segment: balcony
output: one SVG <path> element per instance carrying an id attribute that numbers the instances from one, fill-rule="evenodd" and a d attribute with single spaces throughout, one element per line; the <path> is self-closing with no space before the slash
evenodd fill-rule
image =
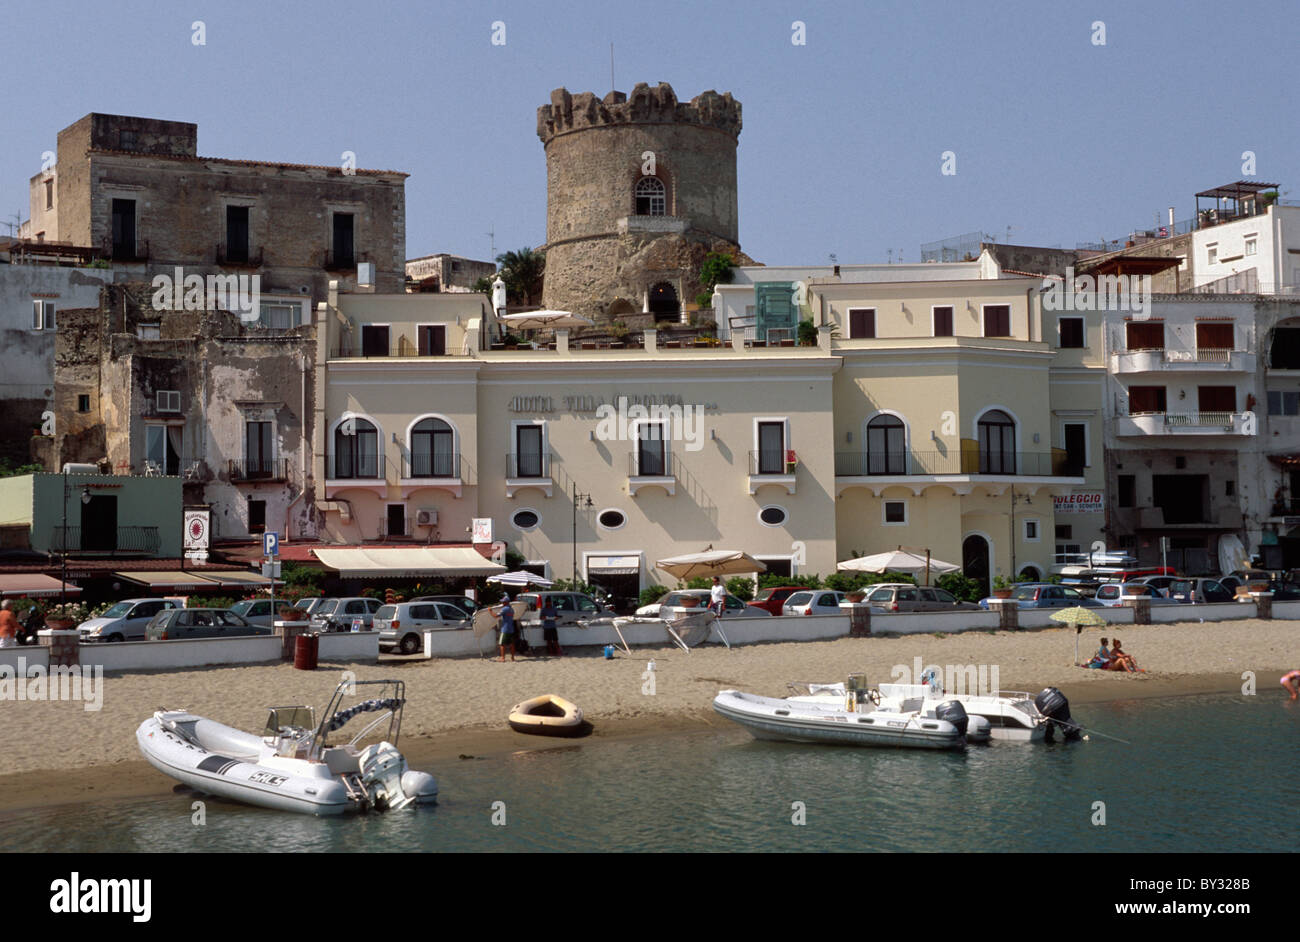
<path id="1" fill-rule="evenodd" d="M 1115 435 L 1122 437 L 1142 437 L 1154 435 L 1243 436 L 1255 434 L 1256 415 L 1246 413 L 1222 412 L 1194 412 L 1178 413 L 1155 412 L 1117 416 Z"/>
<path id="2" fill-rule="evenodd" d="M 355 252 L 344 253 L 324 251 L 322 266 L 326 271 L 337 272 L 355 271 L 359 262 L 370 261 L 367 257 Z"/>
<path id="3" fill-rule="evenodd" d="M 960 494 L 969 494 L 976 484 L 985 483 L 1000 487 L 1025 480 L 1046 485 L 1083 483 L 1084 467 L 1063 449 L 1045 452 L 982 451 L 974 447 L 944 451 L 838 452 L 834 455 L 838 494 L 850 487 L 863 486 L 873 490 L 878 497 L 885 487 L 899 485 L 910 486 L 918 496 L 925 484 L 946 484 Z"/>
<path id="4" fill-rule="evenodd" d="M 1253 373 L 1256 369 L 1256 355 L 1250 351 L 1213 348 L 1201 348 L 1194 350 L 1177 350 L 1157 349 L 1129 351 L 1111 354 L 1111 370 L 1118 374 L 1161 373 L 1170 371 L 1185 372 L 1206 372 L 1223 373 L 1244 372 Z"/>
<path id="5" fill-rule="evenodd" d="M 246 248 L 231 251 L 225 243 L 218 243 L 215 248 L 215 262 L 218 267 L 260 269 L 263 265 L 263 251 L 260 247 L 254 255 Z"/>
<path id="6" fill-rule="evenodd" d="M 277 461 L 270 459 L 233 459 L 228 461 L 229 479 L 233 482 L 247 482 L 262 483 L 283 482 L 289 480 L 289 459 Z"/>
<path id="7" fill-rule="evenodd" d="M 542 490 L 548 498 L 553 495 L 553 480 L 551 474 L 551 452 L 527 452 L 525 453 L 510 453 L 507 457 L 506 482 L 506 498 L 513 498 L 519 490 L 530 487 Z"/>
<path id="8" fill-rule="evenodd" d="M 467 356 L 469 351 L 445 349 L 435 352 L 420 352 L 418 346 L 408 338 L 399 337 L 396 343 L 382 345 L 378 347 L 370 346 L 363 346 L 359 338 L 356 342 L 341 341 L 329 350 L 329 359 L 363 359 L 414 358 L 437 358 L 449 356 Z"/>
<path id="9" fill-rule="evenodd" d="M 798 456 L 793 450 L 783 449 L 761 449 L 749 451 L 749 456 L 747 485 L 749 494 L 754 495 L 760 486 L 771 485 L 784 487 L 790 495 L 795 493 L 798 463 Z"/>
<path id="10" fill-rule="evenodd" d="M 105 240 L 102 246 L 104 254 L 110 261 L 129 264 L 144 263 L 150 260 L 150 248 L 148 240 L 139 240 L 133 245 L 128 245 L 121 243 L 115 243 L 111 238 Z"/>
<path id="11" fill-rule="evenodd" d="M 400 482 L 404 499 L 417 489 L 433 487 L 449 491 L 458 498 L 462 493 L 462 471 L 461 456 L 458 452 L 436 451 L 431 453 L 405 453 L 402 458 Z"/>
<path id="12" fill-rule="evenodd" d="M 677 482 L 674 472 L 672 452 L 665 447 L 662 451 L 651 449 L 634 449 L 628 456 L 628 478 L 629 494 L 634 497 L 641 488 L 649 486 L 661 487 L 670 495 L 675 495 Z"/>
<path id="13" fill-rule="evenodd" d="M 83 528 L 79 526 L 57 526 L 52 529 L 49 552 L 83 555 L 109 555 L 158 556 L 160 549 L 159 527 L 154 526 L 127 526 L 112 528 Z"/>

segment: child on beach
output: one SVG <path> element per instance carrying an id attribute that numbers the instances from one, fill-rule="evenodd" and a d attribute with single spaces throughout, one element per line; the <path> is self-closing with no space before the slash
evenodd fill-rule
<path id="1" fill-rule="evenodd" d="M 1282 677 L 1280 683 L 1285 689 L 1289 691 L 1291 700 L 1297 700 L 1300 693 L 1300 670 L 1293 670 Z"/>
<path id="2" fill-rule="evenodd" d="M 1108 669 L 1112 659 L 1111 653 L 1107 646 L 1107 638 L 1103 637 L 1100 640 L 1101 646 L 1091 660 L 1083 666 L 1094 669 Z"/>
<path id="3" fill-rule="evenodd" d="M 516 644 L 515 646 L 516 627 L 513 608 L 510 603 L 509 594 L 503 594 L 501 607 L 498 613 L 501 621 L 501 627 L 499 639 L 500 662 L 504 662 L 506 646 L 510 647 L 511 660 L 515 662 Z"/>

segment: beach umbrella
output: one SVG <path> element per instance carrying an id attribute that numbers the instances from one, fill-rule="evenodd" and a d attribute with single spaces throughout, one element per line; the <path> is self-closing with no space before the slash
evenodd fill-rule
<path id="1" fill-rule="evenodd" d="M 943 574 L 960 571 L 961 567 L 944 561 L 932 558 L 927 551 L 924 555 L 907 551 L 899 550 L 885 552 L 843 561 L 837 564 L 837 570 L 881 573 L 893 571 L 907 573 L 915 577 L 923 572 L 927 584 L 932 573 Z"/>
<path id="2" fill-rule="evenodd" d="M 1079 664 L 1079 636 L 1084 626 L 1101 626 L 1106 625 L 1107 621 L 1095 612 L 1081 606 L 1075 606 L 1069 608 L 1061 609 L 1050 616 L 1050 620 L 1068 624 L 1075 626 L 1076 636 L 1076 647 L 1074 663 Z"/>
<path id="3" fill-rule="evenodd" d="M 656 562 L 656 566 L 682 581 L 701 576 L 724 576 L 766 571 L 766 565 L 742 551 L 730 550 L 706 550 L 705 552 L 666 558 Z"/>
<path id="4" fill-rule="evenodd" d="M 594 326 L 594 321 L 567 311 L 549 310 L 540 310 L 503 315 L 499 320 L 505 327 L 522 330 L 583 327 Z"/>
<path id="5" fill-rule="evenodd" d="M 531 585 L 546 587 L 553 585 L 552 581 L 527 571 L 512 571 L 487 577 L 486 582 L 499 584 L 512 587 L 524 587 Z"/>

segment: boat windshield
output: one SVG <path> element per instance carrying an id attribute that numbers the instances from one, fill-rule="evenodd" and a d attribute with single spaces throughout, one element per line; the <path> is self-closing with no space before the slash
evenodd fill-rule
<path id="1" fill-rule="evenodd" d="M 277 736 L 281 728 L 292 727 L 307 730 L 314 730 L 316 726 L 314 708 L 307 706 L 291 706 L 287 707 L 270 708 L 264 736 Z"/>

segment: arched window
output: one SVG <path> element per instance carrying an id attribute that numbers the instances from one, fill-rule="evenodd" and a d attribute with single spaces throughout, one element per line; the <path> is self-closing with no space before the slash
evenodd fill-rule
<path id="1" fill-rule="evenodd" d="M 1016 473 L 1016 458 L 1015 425 L 1010 416 L 999 410 L 993 410 L 984 414 L 978 422 L 980 473 L 1011 474 Z"/>
<path id="2" fill-rule="evenodd" d="M 662 180 L 652 176 L 644 176 L 638 179 L 634 190 L 636 210 L 636 215 L 657 216 L 664 216 L 666 212 L 666 189 Z"/>
<path id="3" fill-rule="evenodd" d="M 443 478 L 458 477 L 458 464 L 455 448 L 454 430 L 447 422 L 436 418 L 425 418 L 412 427 L 410 446 L 411 459 L 410 478 Z"/>
<path id="4" fill-rule="evenodd" d="M 339 479 L 372 479 L 380 477 L 379 462 L 378 431 L 375 425 L 363 418 L 349 418 L 340 423 L 334 434 L 334 478 Z"/>
<path id="5" fill-rule="evenodd" d="M 896 416 L 884 414 L 871 419 L 867 427 L 867 473 L 873 475 L 906 473 L 906 452 L 904 423 Z"/>

